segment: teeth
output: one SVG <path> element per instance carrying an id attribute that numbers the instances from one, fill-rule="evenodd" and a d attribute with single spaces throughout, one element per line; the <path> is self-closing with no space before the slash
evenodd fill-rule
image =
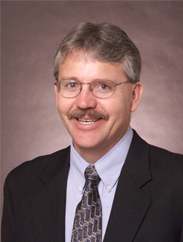
<path id="1" fill-rule="evenodd" d="M 97 121 L 98 120 L 87 120 L 79 119 L 79 122 L 83 124 L 91 124 Z"/>

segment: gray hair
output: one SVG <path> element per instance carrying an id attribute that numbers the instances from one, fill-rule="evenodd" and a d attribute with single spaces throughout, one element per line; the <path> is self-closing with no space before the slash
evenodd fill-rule
<path id="1" fill-rule="evenodd" d="M 59 66 L 61 65 L 70 54 L 76 53 L 82 51 L 91 57 L 99 61 L 104 62 L 108 62 L 112 64 L 118 63 L 122 63 L 124 72 L 129 81 L 133 83 L 137 82 L 140 78 L 141 64 L 141 60 L 139 52 L 137 48 L 131 40 L 126 33 L 117 26 L 110 24 L 106 23 L 98 24 L 88 22 L 86 23 L 81 23 L 72 28 L 68 34 L 62 41 L 58 49 L 54 58 L 54 78 L 58 81 Z"/>

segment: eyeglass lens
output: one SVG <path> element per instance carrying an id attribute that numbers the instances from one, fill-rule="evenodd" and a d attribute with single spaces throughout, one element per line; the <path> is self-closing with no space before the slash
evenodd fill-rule
<path id="1" fill-rule="evenodd" d="M 59 89 L 61 95 L 67 97 L 75 97 L 79 94 L 82 89 L 82 85 L 85 84 L 86 84 L 90 85 L 90 89 L 95 96 L 101 98 L 105 98 L 109 97 L 113 94 L 114 90 L 114 83 L 110 81 L 104 80 L 98 80 L 94 81 L 91 83 L 81 83 L 77 81 L 71 80 L 64 80 L 59 83 L 60 86 Z"/>

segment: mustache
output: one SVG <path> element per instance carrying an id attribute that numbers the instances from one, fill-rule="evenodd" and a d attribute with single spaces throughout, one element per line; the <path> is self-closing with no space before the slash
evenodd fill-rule
<path id="1" fill-rule="evenodd" d="M 84 117 L 86 115 L 94 119 L 100 120 L 99 119 L 109 120 L 107 119 L 109 119 L 109 115 L 105 114 L 106 113 L 97 112 L 96 110 L 92 109 L 77 109 L 73 111 L 71 111 L 68 115 L 68 117 L 69 119 L 76 118 L 78 119 Z"/>

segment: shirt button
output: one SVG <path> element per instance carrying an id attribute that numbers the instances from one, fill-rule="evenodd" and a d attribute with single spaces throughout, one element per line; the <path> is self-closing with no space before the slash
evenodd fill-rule
<path id="1" fill-rule="evenodd" d="M 107 190 L 110 191 L 111 189 L 111 185 L 109 183 L 107 186 Z"/>
<path id="2" fill-rule="evenodd" d="M 82 188 L 80 186 L 79 188 L 79 192 L 82 192 Z"/>

